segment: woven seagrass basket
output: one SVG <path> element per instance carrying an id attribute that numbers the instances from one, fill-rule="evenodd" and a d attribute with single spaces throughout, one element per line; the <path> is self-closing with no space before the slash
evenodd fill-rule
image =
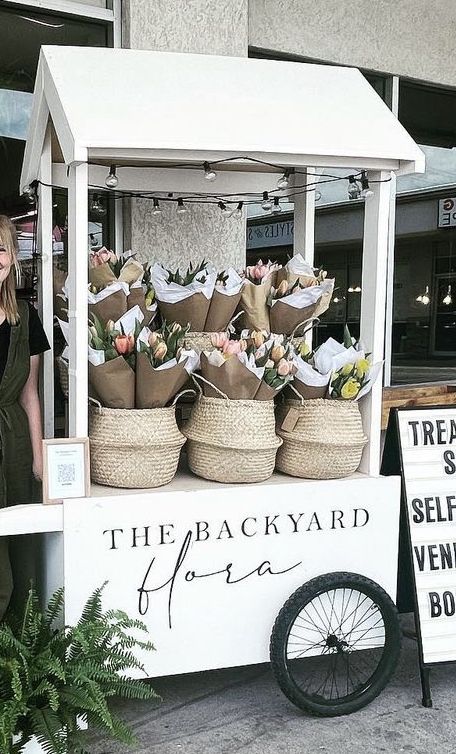
<path id="1" fill-rule="evenodd" d="M 60 386 L 65 397 L 68 399 L 69 391 L 69 381 L 68 366 L 68 362 L 60 356 L 58 356 L 55 361 L 56 361 L 59 375 Z"/>
<path id="2" fill-rule="evenodd" d="M 177 428 L 175 416 L 175 407 L 134 410 L 114 409 L 90 406 L 90 428 L 91 474 L 92 482 L 113 487 L 143 489 L 156 487 L 166 484 L 172 480 L 176 472 L 181 448 L 186 440 Z"/>
<path id="3" fill-rule="evenodd" d="M 193 409 L 190 418 L 181 430 L 188 439 L 187 448 L 188 462 L 191 470 L 198 476 L 215 481 L 233 483 L 250 483 L 264 481 L 273 474 L 277 449 L 283 441 L 275 434 L 274 406 L 273 401 L 233 400 L 200 396 Z"/>
<path id="4" fill-rule="evenodd" d="M 358 468 L 361 460 L 362 452 L 367 440 L 363 430 L 362 421 L 358 403 L 354 401 L 343 401 L 318 398 L 311 400 L 289 400 L 277 407 L 277 432 L 284 442 L 277 452 L 276 468 L 286 474 L 302 478 L 323 479 L 342 478 L 355 472 Z"/>

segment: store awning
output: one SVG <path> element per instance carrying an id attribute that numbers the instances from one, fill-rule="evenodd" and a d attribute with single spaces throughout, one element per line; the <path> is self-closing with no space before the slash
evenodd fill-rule
<path id="1" fill-rule="evenodd" d="M 107 162 L 114 159 L 120 164 L 147 163 L 151 165 L 200 163 L 204 160 L 241 156 L 252 157 L 283 166 L 326 166 L 394 170 L 401 172 L 421 172 L 425 169 L 423 153 L 360 72 L 352 68 L 259 59 L 99 48 L 44 46 L 41 52 L 35 88 L 33 109 L 21 180 L 22 188 L 38 176 L 41 151 L 48 122 L 52 122 L 58 143 L 53 159 L 68 164 L 76 161 Z"/>

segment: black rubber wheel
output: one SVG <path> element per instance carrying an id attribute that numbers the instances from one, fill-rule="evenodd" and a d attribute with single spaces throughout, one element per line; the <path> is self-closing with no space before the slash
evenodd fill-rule
<path id="1" fill-rule="evenodd" d="M 302 586 L 288 599 L 277 617 L 272 632 L 270 646 L 270 659 L 275 677 L 283 693 L 299 708 L 314 715 L 327 717 L 349 714 L 366 706 L 383 690 L 395 670 L 400 653 L 401 633 L 396 607 L 386 592 L 372 580 L 357 574 L 340 572 L 327 574 L 313 579 Z"/>

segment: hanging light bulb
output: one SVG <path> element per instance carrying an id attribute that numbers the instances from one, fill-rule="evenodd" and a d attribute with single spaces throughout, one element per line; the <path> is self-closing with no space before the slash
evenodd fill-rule
<path id="1" fill-rule="evenodd" d="M 34 186 L 31 184 L 24 189 L 23 195 L 27 202 L 27 203 L 31 204 L 35 204 L 36 200 L 36 192 Z"/>
<path id="2" fill-rule="evenodd" d="M 423 295 L 421 294 L 416 297 L 416 302 L 421 303 L 423 303 Z"/>
<path id="3" fill-rule="evenodd" d="M 162 210 L 160 207 L 158 198 L 153 198 L 153 205 L 152 214 L 155 216 L 161 216 L 162 214 Z"/>
<path id="4" fill-rule="evenodd" d="M 267 191 L 263 191 L 263 200 L 261 205 L 264 211 L 269 211 L 272 209 L 273 204 L 269 197 L 269 195 Z"/>
<path id="5" fill-rule="evenodd" d="M 180 196 L 177 201 L 177 206 L 176 210 L 179 215 L 182 215 L 188 212 L 188 208 L 185 205 L 183 200 Z"/>
<path id="6" fill-rule="evenodd" d="M 361 293 L 361 288 L 358 284 L 353 290 L 353 292 L 360 293 Z"/>
<path id="7" fill-rule="evenodd" d="M 227 207 L 227 206 L 223 201 L 219 201 L 218 204 L 219 209 L 220 207 L 221 212 L 224 217 L 229 217 L 231 216 L 231 212 Z"/>
<path id="8" fill-rule="evenodd" d="M 98 194 L 94 194 L 90 206 L 90 210 L 93 216 L 100 218 L 106 216 L 107 210 L 103 202 Z"/>
<path id="9" fill-rule="evenodd" d="M 279 197 L 274 197 L 274 203 L 272 209 L 272 214 L 276 215 L 281 213 L 282 211 L 282 207 L 281 209 Z"/>
<path id="10" fill-rule="evenodd" d="M 374 194 L 373 190 L 369 187 L 369 183 L 366 171 L 361 171 L 361 195 L 364 199 L 368 199 L 370 197 Z"/>
<path id="11" fill-rule="evenodd" d="M 350 286 L 349 288 L 348 286 L 348 293 L 354 293 L 355 290 L 354 287 Z"/>
<path id="12" fill-rule="evenodd" d="M 429 286 L 426 286 L 425 291 L 421 298 L 421 303 L 426 306 L 430 303 L 429 288 Z"/>
<path id="13" fill-rule="evenodd" d="M 348 181 L 349 179 L 348 190 L 348 195 L 350 200 L 359 199 L 361 192 L 358 184 L 354 176 L 350 175 Z"/>
<path id="14" fill-rule="evenodd" d="M 244 202 L 240 201 L 237 206 L 237 208 L 233 211 L 232 216 L 236 218 L 242 218 L 243 214 L 242 209 L 243 211 L 243 203 Z"/>
<path id="15" fill-rule="evenodd" d="M 316 202 L 320 200 L 322 195 L 321 196 L 321 192 L 319 190 L 315 190 L 315 200 Z"/>
<path id="16" fill-rule="evenodd" d="M 109 173 L 106 179 L 105 178 L 105 183 L 107 187 L 113 189 L 117 187 L 118 183 L 118 178 L 116 174 L 116 167 L 115 165 L 111 165 Z"/>
<path id="17" fill-rule="evenodd" d="M 339 303 L 341 299 L 337 296 L 332 299 L 335 304 Z"/>
<path id="18" fill-rule="evenodd" d="M 451 285 L 448 285 L 448 288 L 446 296 L 443 299 L 442 303 L 448 306 L 452 304 Z"/>
<path id="19" fill-rule="evenodd" d="M 287 189 L 289 186 L 289 178 L 291 174 L 291 169 L 286 169 L 284 173 L 280 179 L 278 180 L 277 187 L 282 190 Z"/>
<path id="20" fill-rule="evenodd" d="M 217 174 L 211 167 L 209 163 L 210 162 L 205 161 L 203 164 L 205 179 L 212 182 L 212 181 L 216 180 L 217 176 Z"/>

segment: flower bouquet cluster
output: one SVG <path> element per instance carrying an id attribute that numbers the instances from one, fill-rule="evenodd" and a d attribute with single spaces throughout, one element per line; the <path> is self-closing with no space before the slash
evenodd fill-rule
<path id="1" fill-rule="evenodd" d="M 153 288 L 150 282 L 150 272 L 131 255 L 123 256 L 118 256 L 104 247 L 99 250 L 90 254 L 89 261 L 89 311 L 97 316 L 103 322 L 110 320 L 116 320 L 127 311 L 135 306 L 139 306 L 147 323 L 153 319 L 157 308 L 154 302 Z"/>
<path id="2" fill-rule="evenodd" d="M 212 336 L 213 351 L 204 351 L 201 355 L 201 373 L 204 380 L 204 393 L 206 397 L 218 397 L 222 394 L 233 400 L 272 400 L 293 378 L 295 368 L 293 363 L 294 349 L 290 342 L 282 336 L 272 336 L 262 331 L 243 331 L 240 338 L 230 338 L 228 333 L 217 333 Z"/>
<path id="3" fill-rule="evenodd" d="M 192 373 L 199 367 L 199 355 L 193 350 L 186 350 L 183 346 L 185 336 L 188 330 L 177 323 L 167 324 L 165 320 L 160 330 L 152 332 L 147 327 L 142 329 L 138 336 L 137 343 L 136 370 L 136 407 L 141 409 L 148 408 L 157 408 L 166 406 L 182 389 Z"/>
<path id="4" fill-rule="evenodd" d="M 297 352 L 294 359 L 294 364 L 296 368 L 294 387 L 304 399 L 321 398 L 325 397 L 334 399 L 349 400 L 358 400 L 369 392 L 382 368 L 382 362 L 372 364 L 361 343 L 352 338 L 347 327 L 345 327 L 344 342 L 340 343 L 331 337 L 312 353 L 304 344 L 302 348 L 304 353 Z"/>
<path id="5" fill-rule="evenodd" d="M 242 325 L 245 329 L 270 331 L 269 312 L 267 303 L 280 265 L 270 261 L 264 262 L 260 259 L 255 265 L 246 267 L 244 274 L 245 282 L 242 291 L 239 309 L 244 313 L 241 320 Z"/>
<path id="6" fill-rule="evenodd" d="M 184 275 L 178 270 L 174 271 L 168 270 L 158 263 L 154 264 L 151 270 L 151 278 L 160 312 L 164 320 L 177 322 L 183 326 L 189 325 L 190 331 L 209 332 L 226 328 L 232 318 L 240 299 L 243 280 L 232 267 L 219 275 L 211 264 L 204 260 L 194 267 L 191 263 Z"/>
<path id="7" fill-rule="evenodd" d="M 101 402 L 106 407 L 113 408 L 132 409 L 135 405 L 135 374 L 136 360 L 135 345 L 139 332 L 142 328 L 143 315 L 138 305 L 115 322 L 111 320 L 105 323 L 92 313 L 91 318 L 93 323 L 89 325 L 89 343 L 88 347 L 89 369 L 89 379 L 92 396 Z"/>
<path id="8" fill-rule="evenodd" d="M 270 329 L 274 332 L 282 332 L 289 335 L 297 333 L 301 326 L 310 320 L 318 317 L 328 309 L 334 288 L 334 279 L 327 279 L 327 273 L 323 270 L 314 270 L 299 253 L 289 261 L 286 266 L 278 271 L 276 278 L 277 287 L 272 287 L 268 302 L 270 309 Z"/>
<path id="9" fill-rule="evenodd" d="M 187 330 L 175 323 L 168 325 L 165 321 L 160 331 L 154 332 L 143 326 L 143 314 L 137 305 L 116 322 L 110 321 L 103 323 L 93 314 L 89 332 L 89 377 L 93 396 L 105 407 L 129 409 L 138 408 L 154 408 L 166 406 L 182 388 L 189 376 L 199 365 L 199 356 L 193 351 L 185 351 L 182 344 Z"/>

